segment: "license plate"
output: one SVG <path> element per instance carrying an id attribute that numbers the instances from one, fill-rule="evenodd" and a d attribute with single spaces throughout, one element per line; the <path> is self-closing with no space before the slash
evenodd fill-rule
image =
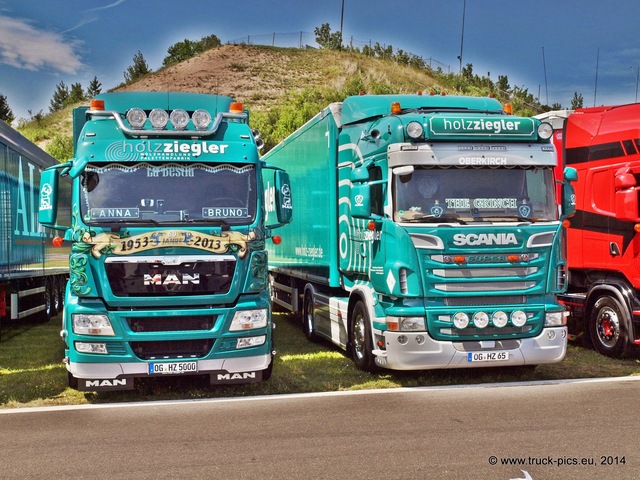
<path id="1" fill-rule="evenodd" d="M 504 351 L 493 351 L 491 352 L 472 352 L 468 353 L 468 362 L 486 362 L 505 361 L 509 361 L 509 353 Z"/>
<path id="2" fill-rule="evenodd" d="M 150 363 L 148 371 L 150 375 L 161 374 L 171 374 L 194 373 L 198 371 L 197 362 L 193 361 L 191 362 L 176 362 L 154 363 Z"/>

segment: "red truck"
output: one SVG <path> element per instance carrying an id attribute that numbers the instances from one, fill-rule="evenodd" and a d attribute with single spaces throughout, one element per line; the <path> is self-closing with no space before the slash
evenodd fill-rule
<path id="1" fill-rule="evenodd" d="M 594 107 L 551 112 L 538 116 L 554 126 L 554 140 L 559 156 L 558 171 L 562 172 L 565 166 L 575 167 L 579 178 L 574 184 L 576 199 L 576 214 L 570 219 L 566 242 L 569 280 L 567 293 L 559 298 L 568 307 L 570 332 L 591 342 L 597 351 L 610 357 L 625 357 L 637 353 L 640 337 L 640 217 L 638 194 L 640 190 L 640 103 L 626 105 Z"/>

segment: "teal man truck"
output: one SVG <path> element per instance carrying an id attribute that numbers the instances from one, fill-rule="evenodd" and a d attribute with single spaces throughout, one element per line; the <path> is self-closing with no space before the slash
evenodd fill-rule
<path id="1" fill-rule="evenodd" d="M 359 95 L 328 106 L 264 156 L 264 161 L 287 170 L 296 207 L 293 221 L 282 229 L 283 244 L 268 251 L 273 306 L 299 314 L 304 332 L 311 339 L 322 337 L 345 349 L 360 369 L 372 371 L 380 367 L 402 370 L 534 365 L 561 361 L 566 354 L 567 336 L 565 312 L 555 296 L 566 289 L 566 269 L 562 239 L 562 219 L 573 211 L 571 182 L 576 172 L 569 168 L 558 200 L 554 172 L 556 160 L 551 126 L 536 119 L 507 115 L 497 99 L 418 94 L 414 95 Z"/>
<path id="2" fill-rule="evenodd" d="M 57 220 L 60 179 L 71 179 L 71 223 L 65 231 L 64 241 L 71 244 L 70 271 L 61 335 L 65 344 L 65 360 L 71 386 L 83 390 L 114 390 L 134 388 L 134 379 L 176 375 L 205 375 L 212 384 L 262 381 L 270 378 L 273 354 L 266 243 L 275 228 L 291 219 L 291 197 L 282 198 L 280 192 L 288 192 L 286 171 L 267 167 L 257 154 L 262 142 L 257 131 L 251 129 L 242 105 L 225 96 L 163 92 L 123 92 L 98 95 L 89 106 L 74 110 L 74 159 L 43 172 L 40 187 L 39 221 L 46 226 L 62 227 Z M 262 191 L 263 180 L 279 187 L 272 200 L 274 223 L 266 225 Z"/>

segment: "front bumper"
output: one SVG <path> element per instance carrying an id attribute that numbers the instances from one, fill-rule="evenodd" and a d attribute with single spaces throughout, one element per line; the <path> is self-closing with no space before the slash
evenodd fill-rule
<path id="1" fill-rule="evenodd" d="M 425 332 L 384 332 L 386 350 L 374 350 L 376 365 L 385 368 L 399 370 L 420 370 L 454 368 L 467 368 L 535 365 L 560 362 L 566 354 L 567 346 L 567 327 L 543 328 L 541 335 L 531 338 L 497 341 L 444 342 L 435 340 Z M 508 360 L 469 361 L 470 353 L 503 352 L 508 353 Z"/>
<path id="2" fill-rule="evenodd" d="M 67 370 L 77 380 L 78 390 L 85 391 L 118 390 L 134 389 L 134 379 L 141 378 L 163 377 L 189 374 L 191 373 L 162 375 L 149 373 L 151 362 L 111 363 L 80 363 L 67 361 Z M 252 383 L 262 381 L 266 371 L 270 368 L 272 360 L 272 354 L 265 354 L 256 356 L 207 360 L 196 360 L 198 368 L 192 375 L 210 375 L 210 384 Z"/>

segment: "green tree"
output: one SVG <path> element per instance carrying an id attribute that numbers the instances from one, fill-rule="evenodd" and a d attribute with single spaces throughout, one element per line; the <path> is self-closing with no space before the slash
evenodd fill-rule
<path id="1" fill-rule="evenodd" d="M 56 158 L 59 162 L 64 163 L 73 157 L 73 140 L 71 135 L 56 134 L 48 144 L 46 150 L 52 157 Z"/>
<path id="2" fill-rule="evenodd" d="M 96 76 L 95 75 L 92 81 L 91 81 L 87 90 L 87 98 L 93 98 L 101 93 L 101 89 L 102 85 L 101 84 L 98 80 Z"/>
<path id="3" fill-rule="evenodd" d="M 10 124 L 16 119 L 11 109 L 8 104 L 6 96 L 0 94 L 0 120 Z"/>
<path id="4" fill-rule="evenodd" d="M 199 53 L 203 52 L 210 49 L 220 47 L 221 43 L 220 39 L 214 34 L 204 37 L 198 42 L 199 46 Z"/>
<path id="5" fill-rule="evenodd" d="M 574 94 L 573 98 L 571 102 L 571 109 L 574 110 L 578 108 L 583 108 L 584 104 L 583 95 L 576 92 L 574 92 Z"/>
<path id="6" fill-rule="evenodd" d="M 215 35 L 205 36 L 200 41 L 192 41 L 186 38 L 184 41 L 178 42 L 168 48 L 167 52 L 169 55 L 163 59 L 163 66 L 167 66 L 184 61 L 212 48 L 219 47 L 221 43 L 220 39 Z"/>
<path id="7" fill-rule="evenodd" d="M 83 87 L 80 83 L 76 83 L 71 85 L 69 96 L 67 100 L 66 105 L 82 102 L 86 99 Z"/>
<path id="8" fill-rule="evenodd" d="M 69 99 L 70 95 L 69 89 L 65 83 L 62 80 L 56 87 L 56 89 L 50 102 L 50 106 L 49 108 L 51 114 L 65 107 Z"/>
<path id="9" fill-rule="evenodd" d="M 187 39 L 183 40 L 185 41 L 178 42 L 169 47 L 167 51 L 169 55 L 163 59 L 163 66 L 167 66 L 184 61 L 196 55 L 197 53 L 197 43 Z"/>
<path id="10" fill-rule="evenodd" d="M 511 88 L 508 81 L 508 77 L 505 75 L 498 75 L 498 80 L 496 84 L 496 87 L 498 91 L 501 95 L 505 95 L 509 92 Z"/>
<path id="11" fill-rule="evenodd" d="M 127 68 L 127 69 L 124 73 L 125 83 L 128 84 L 138 80 L 151 72 L 140 50 L 133 56 L 133 64 Z"/>
<path id="12" fill-rule="evenodd" d="M 323 48 L 331 50 L 340 50 L 342 47 L 342 36 L 340 32 L 331 32 L 330 24 L 326 23 L 321 25 L 321 27 L 315 27 L 314 32 L 316 36 L 316 42 Z"/>

